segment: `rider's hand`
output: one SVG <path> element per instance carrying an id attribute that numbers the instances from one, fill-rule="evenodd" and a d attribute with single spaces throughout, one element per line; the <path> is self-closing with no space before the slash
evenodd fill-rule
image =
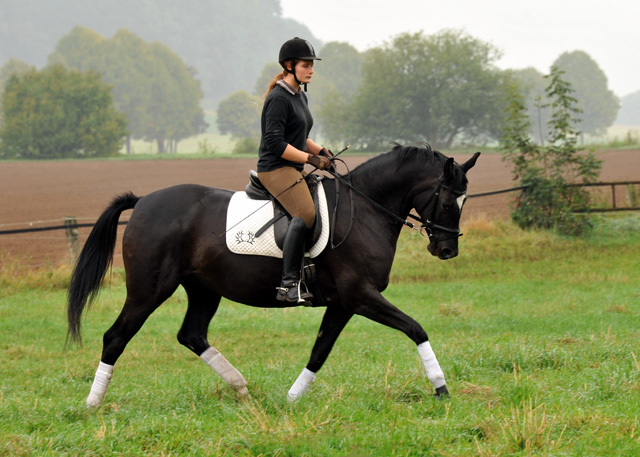
<path id="1" fill-rule="evenodd" d="M 317 169 L 322 170 L 326 170 L 330 169 L 333 165 L 331 161 L 326 157 L 318 155 L 308 154 L 307 163 L 312 165 L 316 167 Z"/>
<path id="2" fill-rule="evenodd" d="M 330 159 L 334 157 L 334 155 L 331 150 L 325 149 L 327 148 L 322 148 L 319 153 L 320 156 L 322 156 L 326 157 Z"/>

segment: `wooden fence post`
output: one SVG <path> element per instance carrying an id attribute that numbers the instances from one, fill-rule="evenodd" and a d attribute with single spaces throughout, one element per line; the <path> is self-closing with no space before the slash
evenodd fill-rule
<path id="1" fill-rule="evenodd" d="M 70 263 L 75 264 L 79 256 L 80 251 L 79 234 L 78 230 L 76 226 L 77 222 L 76 218 L 72 216 L 68 217 L 66 216 L 63 218 L 66 232 L 68 251 L 69 259 Z"/>

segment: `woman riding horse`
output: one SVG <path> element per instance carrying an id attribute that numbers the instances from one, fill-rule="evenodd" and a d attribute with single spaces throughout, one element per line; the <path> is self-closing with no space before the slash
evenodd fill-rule
<path id="1" fill-rule="evenodd" d="M 317 144 L 308 137 L 313 124 L 313 119 L 309 110 L 306 94 L 301 90 L 302 84 L 306 88 L 312 77 L 314 61 L 319 60 L 311 44 L 307 41 L 296 37 L 284 43 L 280 49 L 279 61 L 284 71 L 273 79 L 266 94 L 261 117 L 261 138 L 257 168 L 259 179 L 272 196 L 277 199 L 292 217 L 283 243 L 283 274 L 276 298 L 281 301 L 310 305 L 313 295 L 301 287 L 301 266 L 304 254 L 304 243 L 307 230 L 313 226 L 315 218 L 315 208 L 308 186 L 302 178 L 303 166 L 308 163 L 323 171 L 331 167 L 330 158 L 333 154 Z"/>

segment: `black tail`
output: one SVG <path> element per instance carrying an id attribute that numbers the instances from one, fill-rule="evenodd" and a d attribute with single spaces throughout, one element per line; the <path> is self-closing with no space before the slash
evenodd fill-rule
<path id="1" fill-rule="evenodd" d="M 84 246 L 72 275 L 68 291 L 68 336 L 72 341 L 81 342 L 81 319 L 82 313 L 87 303 L 91 304 L 98 294 L 99 288 L 107 270 L 112 262 L 117 233 L 118 221 L 121 213 L 126 210 L 133 209 L 140 198 L 132 193 L 126 193 L 115 198 L 111 204 L 102 214 L 94 226 Z"/>

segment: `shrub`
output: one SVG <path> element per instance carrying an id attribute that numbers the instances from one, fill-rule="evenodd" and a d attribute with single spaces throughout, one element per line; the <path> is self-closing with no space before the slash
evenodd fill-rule
<path id="1" fill-rule="evenodd" d="M 562 79 L 563 72 L 554 67 L 549 75 L 544 77 L 550 80 L 545 92 L 551 101 L 547 106 L 551 108 L 551 118 L 548 124 L 549 134 L 546 147 L 537 145 L 529 135 L 530 123 L 522 97 L 515 89 L 511 89 L 505 129 L 501 141 L 501 147 L 505 153 L 504 159 L 512 164 L 514 177 L 519 180 L 524 189 L 516 200 L 512 218 L 522 228 L 552 229 L 566 235 L 582 235 L 590 226 L 585 214 L 590 204 L 589 194 L 580 184 L 596 182 L 601 166 L 601 161 L 595 158 L 592 152 L 579 153 L 577 146 L 579 132 L 573 128 L 577 121 L 575 115 L 580 112 L 575 106 L 577 101 L 572 95 L 571 85 Z"/>

